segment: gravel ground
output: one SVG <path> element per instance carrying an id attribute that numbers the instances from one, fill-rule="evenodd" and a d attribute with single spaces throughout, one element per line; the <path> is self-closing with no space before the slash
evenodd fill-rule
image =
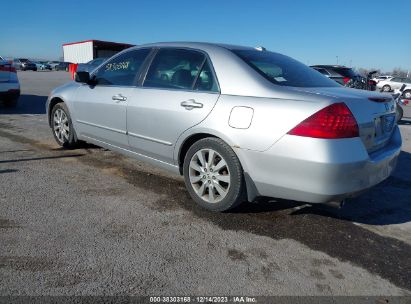
<path id="1" fill-rule="evenodd" d="M 0 295 L 276 295 L 411 295 L 411 121 L 405 120 L 400 124 L 404 143 L 397 170 L 389 179 L 363 195 L 350 201 L 340 210 L 291 202 L 262 200 L 258 203 L 246 204 L 230 213 L 211 213 L 197 207 L 189 197 L 181 179 L 147 165 L 94 146 L 68 151 L 60 149 L 54 142 L 44 114 L 45 98 L 52 88 L 69 80 L 66 72 L 19 72 L 23 95 L 17 108 L 13 110 L 0 109 Z"/>

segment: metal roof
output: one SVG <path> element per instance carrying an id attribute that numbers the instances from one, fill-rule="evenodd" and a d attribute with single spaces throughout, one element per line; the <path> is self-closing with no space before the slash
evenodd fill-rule
<path id="1" fill-rule="evenodd" d="M 127 46 L 129 47 L 134 46 L 136 46 L 132 44 L 122 43 L 113 42 L 107 41 L 97 40 L 91 39 L 93 40 L 87 40 L 75 42 L 65 43 L 62 45 L 65 46 L 79 44 L 90 42 L 92 42 L 96 44 L 115 45 Z"/>

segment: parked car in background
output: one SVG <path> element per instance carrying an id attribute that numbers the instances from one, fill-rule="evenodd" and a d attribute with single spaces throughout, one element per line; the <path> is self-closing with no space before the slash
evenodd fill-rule
<path id="1" fill-rule="evenodd" d="M 316 65 L 314 66 L 310 66 L 322 74 L 331 79 L 342 85 L 347 87 L 365 90 L 375 91 L 376 86 L 376 82 L 370 78 L 370 75 L 363 76 L 354 71 L 353 69 L 348 67 L 336 65 Z"/>
<path id="2" fill-rule="evenodd" d="M 38 70 L 51 70 L 51 66 L 48 64 L 44 62 L 33 62 L 35 63 Z"/>
<path id="3" fill-rule="evenodd" d="M 84 71 L 91 72 L 105 61 L 108 59 L 104 57 L 105 58 L 97 58 L 90 61 L 86 63 L 80 64 L 78 64 L 76 72 L 77 71 Z"/>
<path id="4" fill-rule="evenodd" d="M 354 80 L 357 78 L 361 76 L 352 69 L 348 67 L 337 65 L 313 65 L 311 67 L 327 77 L 337 82 L 342 85 L 344 85 L 354 78 Z"/>
<path id="5" fill-rule="evenodd" d="M 377 83 L 381 81 L 389 80 L 393 78 L 395 76 L 384 75 L 379 76 L 375 77 L 371 80 L 373 80 Z"/>
<path id="6" fill-rule="evenodd" d="M 402 96 L 404 99 L 411 100 L 411 84 L 405 84 L 407 85 L 403 88 L 402 92 Z"/>
<path id="7" fill-rule="evenodd" d="M 55 70 L 58 71 L 67 71 L 69 70 L 69 66 L 70 62 L 60 62 L 59 64 L 55 66 Z"/>
<path id="8" fill-rule="evenodd" d="M 52 133 L 58 145 L 69 148 L 76 146 L 79 140 L 90 142 L 170 170 L 183 175 L 187 189 L 194 201 L 205 208 L 215 211 L 223 211 L 234 207 L 246 200 L 252 201 L 259 196 L 280 198 L 313 203 L 337 203 L 385 180 L 393 172 L 401 147 L 401 136 L 396 121 L 396 108 L 392 97 L 375 92 L 345 88 L 303 64 L 289 57 L 259 48 L 203 43 L 157 43 L 130 48 L 112 57 L 91 73 L 78 71 L 75 80 L 52 91 L 45 105 Z"/>
<path id="9" fill-rule="evenodd" d="M 36 64 L 25 58 L 15 58 L 13 61 L 13 66 L 18 70 L 24 71 L 28 70 L 37 71 L 37 68 Z"/>
<path id="10" fill-rule="evenodd" d="M 8 107 L 14 107 L 17 105 L 18 99 L 20 95 L 20 86 L 16 70 L 10 61 L 4 60 L 0 56 L 0 103 L 1 103 Z"/>
<path id="11" fill-rule="evenodd" d="M 393 77 L 393 78 L 386 80 L 381 81 L 377 83 L 377 89 L 383 92 L 388 92 L 396 90 L 401 88 L 403 84 L 409 85 L 410 83 L 411 85 L 411 79 L 403 77 Z"/>
<path id="12" fill-rule="evenodd" d="M 48 70 L 52 70 L 52 68 L 50 64 L 47 64 L 49 63 L 45 61 L 41 61 L 39 62 L 43 64 L 45 69 Z"/>
<path id="13" fill-rule="evenodd" d="M 55 70 L 56 66 L 61 63 L 59 62 L 61 61 L 48 61 L 47 64 L 51 66 L 52 70 Z"/>

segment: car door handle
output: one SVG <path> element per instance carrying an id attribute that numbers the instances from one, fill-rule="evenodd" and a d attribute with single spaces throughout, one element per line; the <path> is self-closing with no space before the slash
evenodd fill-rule
<path id="1" fill-rule="evenodd" d="M 194 108 L 202 108 L 203 106 L 203 104 L 195 101 L 194 99 L 188 99 L 190 100 L 183 101 L 180 105 L 188 110 L 192 110 Z"/>
<path id="2" fill-rule="evenodd" d="M 112 95 L 112 100 L 116 101 L 117 103 L 121 101 L 126 101 L 127 99 L 128 98 L 120 94 L 118 94 L 113 96 Z"/>

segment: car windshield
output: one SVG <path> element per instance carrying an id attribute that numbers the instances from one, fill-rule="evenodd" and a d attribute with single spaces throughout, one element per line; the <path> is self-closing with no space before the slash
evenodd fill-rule
<path id="1" fill-rule="evenodd" d="M 259 73 L 271 82 L 277 85 L 285 86 L 304 87 L 337 87 L 340 85 L 329 79 L 317 71 L 287 56 L 267 51 L 249 50 L 233 50 L 233 52 Z"/>
<path id="2" fill-rule="evenodd" d="M 21 62 L 28 62 L 30 60 L 26 59 L 20 59 Z"/>

